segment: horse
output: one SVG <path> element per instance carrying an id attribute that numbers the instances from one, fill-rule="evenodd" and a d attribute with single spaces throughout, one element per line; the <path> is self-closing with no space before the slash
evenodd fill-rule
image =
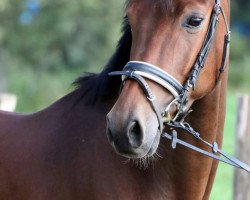
<path id="1" fill-rule="evenodd" d="M 115 52 L 101 72 L 97 74 L 90 74 L 79 78 L 75 81 L 76 89 L 46 108 L 36 113 L 24 114 L 0 111 L 0 199 L 9 200 L 67 200 L 71 199 L 98 200 L 113 200 L 192 199 L 209 199 L 218 163 L 217 161 L 179 146 L 173 151 L 170 141 L 161 139 L 161 131 L 170 131 L 168 124 L 175 119 L 185 119 L 194 129 L 199 131 L 203 138 L 210 142 L 216 141 L 220 148 L 222 144 L 225 113 L 226 92 L 228 67 L 228 53 L 224 51 L 224 36 L 227 31 L 221 14 L 222 8 L 225 22 L 229 21 L 230 13 L 230 0 L 223 0 L 220 4 L 219 0 L 128 0 L 126 4 L 126 13 L 124 18 L 122 34 Z M 205 56 L 200 54 L 211 26 L 211 21 L 216 22 L 219 18 L 217 30 L 212 32 L 213 37 L 206 50 Z M 178 137 L 208 151 L 208 148 L 180 130 Z M 146 69 L 154 73 L 161 72 L 167 81 L 166 87 L 160 83 L 159 78 L 146 77 Z M 195 69 L 195 75 L 193 71 L 193 65 L 201 55 L 204 66 Z M 197 77 L 196 84 L 190 82 L 182 87 L 185 82 L 191 78 Z M 175 96 L 180 97 L 179 88 L 186 88 L 177 102 Z M 135 67 L 142 69 L 139 75 L 135 73 Z M 167 107 L 166 116 L 161 113 Z M 123 80 L 118 76 L 109 75 L 123 75 Z M 183 105 L 178 101 L 183 99 Z M 128 67 L 124 72 L 123 66 Z"/>

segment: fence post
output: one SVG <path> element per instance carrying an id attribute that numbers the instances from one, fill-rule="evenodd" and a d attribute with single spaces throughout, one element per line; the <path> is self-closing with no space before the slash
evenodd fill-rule
<path id="1" fill-rule="evenodd" d="M 238 99 L 237 119 L 236 130 L 236 154 L 237 158 L 238 158 L 249 164 L 250 164 L 250 96 L 244 95 L 246 96 L 240 96 Z M 243 170 L 235 169 L 234 178 L 234 200 L 245 200 L 250 199 L 250 175 L 244 171 Z"/>

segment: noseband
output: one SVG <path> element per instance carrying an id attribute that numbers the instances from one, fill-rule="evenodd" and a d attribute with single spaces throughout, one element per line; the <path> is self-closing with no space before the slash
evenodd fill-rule
<path id="1" fill-rule="evenodd" d="M 185 84 L 183 85 L 175 78 L 158 67 L 145 62 L 135 61 L 128 62 L 122 71 L 118 71 L 109 73 L 110 76 L 122 76 L 122 80 L 123 84 L 127 79 L 133 79 L 140 85 L 151 105 L 157 117 L 159 125 L 159 130 L 163 137 L 172 141 L 172 148 L 175 149 L 177 144 L 179 144 L 210 157 L 250 172 L 250 167 L 235 158 L 229 156 L 219 149 L 217 143 L 210 144 L 201 138 L 199 133 L 195 132 L 189 124 L 183 121 L 189 112 L 187 107 L 188 101 L 188 94 L 191 89 L 195 90 L 195 86 L 200 73 L 203 68 L 214 40 L 218 22 L 219 20 L 219 15 L 222 14 L 226 29 L 226 33 L 224 39 L 224 44 L 222 60 L 217 80 L 219 80 L 221 73 L 224 72 L 225 66 L 230 40 L 230 30 L 223 10 L 221 6 L 220 0 L 215 0 L 215 4 L 212 12 L 208 30 L 200 51 L 194 64 L 191 72 Z M 156 102 L 156 98 L 146 81 L 145 78 L 155 82 L 163 87 L 173 95 L 174 99 L 166 108 L 163 113 L 159 110 L 159 106 Z M 184 130 L 191 135 L 211 148 L 212 152 L 208 152 L 183 141 L 177 138 L 177 133 L 174 129 L 176 128 Z M 172 134 L 163 133 L 164 124 L 170 126 L 173 130 Z M 176 106 L 177 110 L 177 114 L 172 118 L 169 113 L 172 106 Z M 217 153 L 225 157 L 225 159 L 218 156 Z"/>

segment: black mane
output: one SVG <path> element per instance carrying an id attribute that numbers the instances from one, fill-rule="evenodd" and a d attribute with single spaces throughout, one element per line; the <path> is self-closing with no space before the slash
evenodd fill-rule
<path id="1" fill-rule="evenodd" d="M 74 83 L 80 93 L 80 100 L 84 100 L 87 105 L 98 103 L 98 101 L 113 100 L 118 96 L 121 85 L 121 77 L 109 77 L 107 73 L 114 71 L 118 71 L 122 70 L 125 65 L 129 60 L 132 42 L 132 38 L 131 29 L 126 16 L 123 22 L 122 35 L 119 41 L 115 52 L 103 69 L 100 73 L 96 74 L 91 74 L 89 73 L 84 76 L 78 78 Z M 162 7 L 165 11 L 173 9 L 173 0 L 158 0 L 161 4 Z M 134 0 L 126 0 L 125 7 L 128 8 L 133 1 Z"/>
<path id="2" fill-rule="evenodd" d="M 130 53 L 132 41 L 131 29 L 127 21 L 126 16 L 124 19 L 122 32 L 122 36 L 117 46 L 116 51 L 111 58 L 102 71 L 98 74 L 88 74 L 82 77 L 79 77 L 73 84 L 76 85 L 77 89 L 81 94 L 81 98 L 88 104 L 94 104 L 99 101 L 111 100 L 117 97 L 121 84 L 121 77 L 109 77 L 107 73 L 114 71 L 118 71 L 122 70 L 125 65 L 129 60 Z"/>

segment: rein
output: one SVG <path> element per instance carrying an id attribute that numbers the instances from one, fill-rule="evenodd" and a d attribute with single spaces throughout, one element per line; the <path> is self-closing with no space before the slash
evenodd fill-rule
<path id="1" fill-rule="evenodd" d="M 175 149 L 178 143 L 188 148 L 215 159 L 231 165 L 245 170 L 250 173 L 250 167 L 237 159 L 228 155 L 218 148 L 218 144 L 216 142 L 211 144 L 200 137 L 200 134 L 194 130 L 188 123 L 184 122 L 185 117 L 191 112 L 187 109 L 188 99 L 188 94 L 191 89 L 195 90 L 196 83 L 200 73 L 204 66 L 213 42 L 215 35 L 219 19 L 219 15 L 222 14 L 222 15 L 226 29 L 226 33 L 224 39 L 223 55 L 220 68 L 219 69 L 219 74 L 217 81 L 219 80 L 220 76 L 224 71 L 230 40 L 230 30 L 223 10 L 221 6 L 220 0 L 215 0 L 215 4 L 212 13 L 207 33 L 204 41 L 191 72 L 184 86 L 172 76 L 158 67 L 145 62 L 135 61 L 128 62 L 122 71 L 118 71 L 109 73 L 110 76 L 122 76 L 123 85 L 126 79 L 133 79 L 140 85 L 157 117 L 159 125 L 159 130 L 163 137 L 172 141 L 172 148 Z M 163 113 L 159 110 L 155 95 L 154 95 L 149 86 L 144 78 L 151 80 L 162 86 L 166 89 L 173 95 L 174 99 L 166 108 Z M 188 133 L 195 138 L 210 147 L 212 151 L 210 152 L 201 149 L 181 140 L 177 136 L 177 131 L 174 129 L 180 129 Z M 170 110 L 172 106 L 176 106 L 177 110 L 175 117 L 171 117 Z M 165 133 L 163 130 L 165 125 L 169 126 L 172 130 L 172 134 Z M 218 157 L 219 154 L 225 157 L 225 158 Z"/>

